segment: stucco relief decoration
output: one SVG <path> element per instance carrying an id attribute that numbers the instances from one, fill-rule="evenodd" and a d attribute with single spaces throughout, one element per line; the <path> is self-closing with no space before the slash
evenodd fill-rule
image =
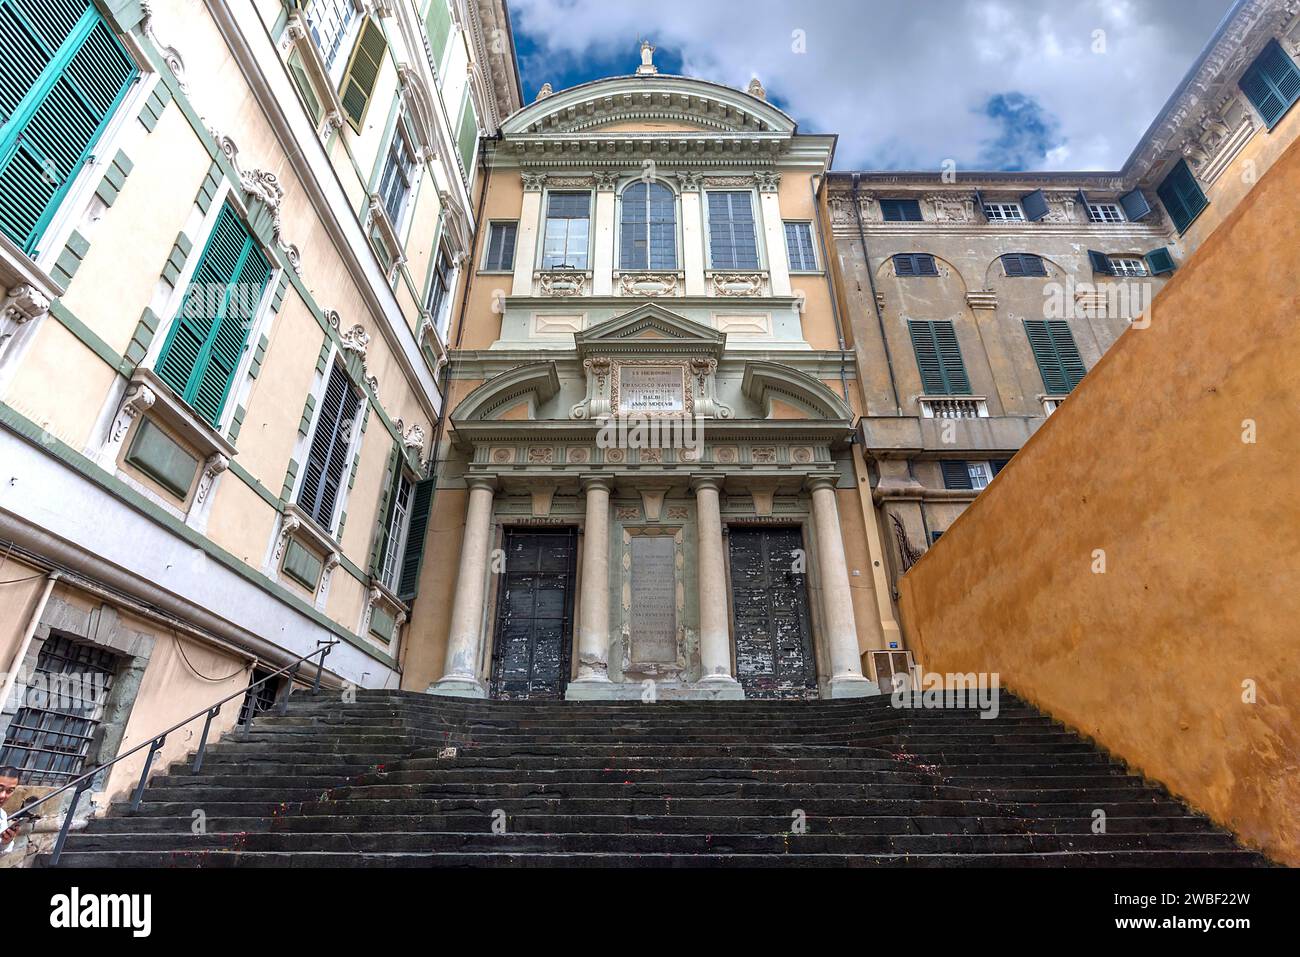
<path id="1" fill-rule="evenodd" d="M 684 192 L 695 192 L 701 190 L 703 179 L 703 174 L 697 171 L 682 171 L 675 174 L 680 190 Z"/>
<path id="2" fill-rule="evenodd" d="M 651 298 L 677 295 L 679 286 L 679 276 L 675 273 L 633 273 L 620 276 L 620 291 L 622 295 Z"/>
<path id="3" fill-rule="evenodd" d="M 615 515 L 618 520 L 636 520 L 640 518 L 640 510 L 638 506 L 616 506 Z"/>
<path id="4" fill-rule="evenodd" d="M 340 346 L 343 350 L 357 354 L 363 362 L 367 359 L 368 346 L 371 337 L 360 324 L 356 324 L 340 336 Z"/>
<path id="5" fill-rule="evenodd" d="M 618 448 L 610 448 L 605 450 L 604 457 L 605 462 L 611 464 L 621 464 L 625 462 L 626 458 L 625 450 Z"/>
<path id="6" fill-rule="evenodd" d="M 588 396 L 570 409 L 570 417 L 575 419 L 598 418 L 611 414 L 611 406 L 606 396 L 606 384 L 612 368 L 612 361 L 606 357 L 594 357 L 584 360 L 583 364 L 588 378 Z"/>
<path id="7" fill-rule="evenodd" d="M 841 225 L 853 224 L 859 215 L 864 222 L 878 222 L 882 220 L 876 202 L 876 193 L 869 191 L 859 191 L 857 198 L 858 209 L 856 215 L 854 207 L 854 194 L 850 192 L 831 193 L 828 200 L 831 211 L 832 224 Z"/>
<path id="8" fill-rule="evenodd" d="M 403 435 L 403 448 L 414 452 L 417 458 L 422 457 L 425 449 L 426 438 L 424 428 L 417 423 L 406 429 Z"/>
<path id="9" fill-rule="evenodd" d="M 333 572 L 341 565 L 341 557 L 338 552 L 330 551 L 325 557 L 322 571 L 316 594 L 319 600 L 327 594 Z"/>
<path id="10" fill-rule="evenodd" d="M 155 30 L 153 4 L 152 0 L 141 0 L 142 19 L 139 27 L 142 33 L 152 41 L 162 55 L 163 60 L 175 76 L 182 92 L 189 94 L 190 90 L 182 57 L 176 48 L 165 43 L 159 36 Z"/>
<path id="11" fill-rule="evenodd" d="M 780 173 L 773 171 L 761 171 L 755 174 L 755 179 L 758 189 L 762 192 L 774 192 L 779 189 L 780 179 Z"/>
<path id="12" fill-rule="evenodd" d="M 751 460 L 756 464 L 775 464 L 777 461 L 777 449 L 774 447 L 754 447 L 751 452 Z"/>
<path id="13" fill-rule="evenodd" d="M 501 447 L 491 450 L 490 459 L 493 464 L 502 465 L 513 463 L 515 454 L 513 449 Z"/>
<path id="14" fill-rule="evenodd" d="M 544 447 L 535 447 L 528 448 L 527 459 L 530 464 L 551 464 L 554 462 L 555 452 L 554 448 L 548 446 Z"/>
<path id="15" fill-rule="evenodd" d="M 925 197 L 933 211 L 934 220 L 938 222 L 953 223 L 968 223 L 974 221 L 974 195 L 963 196 L 943 193 L 929 195 Z"/>
<path id="16" fill-rule="evenodd" d="M 285 255 L 295 273 L 302 274 L 301 255 L 297 246 L 286 241 L 283 235 L 281 215 L 281 208 L 284 192 L 275 174 L 261 169 L 243 170 L 238 160 L 239 148 L 231 138 L 213 129 L 211 132 L 223 153 L 234 168 L 247 197 L 263 205 L 272 217 L 272 236 L 277 246 Z"/>
<path id="17" fill-rule="evenodd" d="M 10 340 L 25 324 L 45 314 L 50 306 L 50 300 L 39 291 L 29 284 L 23 283 L 9 289 L 3 303 L 3 308 L 0 312 L 0 357 L 3 355 Z"/>
<path id="18" fill-rule="evenodd" d="M 717 463 L 726 465 L 735 464 L 738 460 L 739 454 L 737 447 L 726 446 L 715 449 L 714 454 L 714 459 Z"/>
<path id="19" fill-rule="evenodd" d="M 540 172 L 529 172 L 525 171 L 520 174 L 524 191 L 540 191 L 545 188 L 547 180 L 547 174 Z"/>
<path id="20" fill-rule="evenodd" d="M 565 270 L 542 272 L 539 277 L 540 291 L 542 295 L 554 297 L 571 297 L 584 295 L 586 284 L 586 277 L 583 273 Z"/>
<path id="21" fill-rule="evenodd" d="M 284 516 L 279 536 L 278 535 L 273 557 L 273 565 L 278 566 L 282 558 L 289 539 L 301 526 L 302 522 L 296 515 L 289 513 Z"/>
<path id="22" fill-rule="evenodd" d="M 567 461 L 572 464 L 584 464 L 588 462 L 590 458 L 590 453 L 588 449 L 584 448 L 571 448 L 567 450 Z"/>
<path id="23" fill-rule="evenodd" d="M 151 408 L 156 400 L 156 395 L 150 387 L 142 383 L 136 383 L 128 389 L 110 430 L 109 441 L 114 446 L 122 442 L 136 417 Z"/>
<path id="24" fill-rule="evenodd" d="M 220 453 L 213 453 L 205 462 L 204 469 L 195 494 L 195 504 L 202 504 L 209 494 L 218 476 L 229 468 L 230 462 L 228 457 Z"/>
<path id="25" fill-rule="evenodd" d="M 710 176 L 704 177 L 704 186 L 711 189 L 742 188 L 752 188 L 755 184 L 755 177 L 751 175 L 730 175 L 726 176 Z"/>
<path id="26" fill-rule="evenodd" d="M 812 449 L 808 447 L 794 447 L 791 451 L 791 461 L 797 464 L 810 464 L 814 458 L 814 454 Z"/>
<path id="27" fill-rule="evenodd" d="M 713 295 L 724 297 L 750 297 L 762 295 L 764 283 L 764 276 L 760 273 L 715 273 L 710 276 Z"/>
<path id="28" fill-rule="evenodd" d="M 667 516 L 670 521 L 684 521 L 688 519 L 689 515 L 689 509 L 685 506 L 669 506 L 667 510 Z"/>
<path id="29" fill-rule="evenodd" d="M 663 448 L 646 447 L 639 451 L 639 461 L 646 463 L 656 464 L 663 462 Z"/>

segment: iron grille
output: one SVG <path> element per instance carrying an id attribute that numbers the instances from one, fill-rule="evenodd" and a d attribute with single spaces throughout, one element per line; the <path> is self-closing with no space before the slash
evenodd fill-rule
<path id="1" fill-rule="evenodd" d="M 78 642 L 56 632 L 47 639 L 39 652 L 34 672 L 27 685 L 23 701 L 7 731 L 0 755 L 0 765 L 17 767 L 23 784 L 62 784 L 81 773 L 95 736 L 119 661 L 119 656 L 102 648 Z"/>

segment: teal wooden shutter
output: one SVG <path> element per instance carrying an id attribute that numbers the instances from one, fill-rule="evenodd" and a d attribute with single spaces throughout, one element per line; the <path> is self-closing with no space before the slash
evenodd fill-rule
<path id="1" fill-rule="evenodd" d="M 467 89 L 463 111 L 457 136 L 457 144 L 467 178 L 472 178 L 474 170 L 474 155 L 478 133 L 478 124 L 476 114 L 472 100 Z"/>
<path id="2" fill-rule="evenodd" d="M 1290 55 L 1273 38 L 1239 80 L 1239 86 L 1255 107 L 1269 129 L 1273 128 L 1300 97 L 1300 69 Z"/>
<path id="3" fill-rule="evenodd" d="M 412 509 L 398 587 L 398 596 L 404 600 L 408 600 L 416 595 L 434 489 L 434 479 L 427 479 L 417 483 L 413 494 Z"/>
<path id="4" fill-rule="evenodd" d="M 425 26 L 435 70 L 440 69 L 452 25 L 450 11 L 446 0 L 431 0 L 430 7 L 425 19 Z"/>
<path id="5" fill-rule="evenodd" d="M 970 386 L 952 321 L 925 321 L 909 320 L 909 329 L 920 372 L 925 393 L 931 395 L 953 395 L 970 394 Z"/>
<path id="6" fill-rule="evenodd" d="M 29 255 L 36 253 L 39 240 L 139 71 L 103 19 L 87 0 L 0 0 L 0 189 L 0 229 Z"/>
<path id="7" fill-rule="evenodd" d="M 1095 274 L 1106 275 L 1113 275 L 1114 269 L 1111 263 L 1109 256 L 1101 252 L 1094 250 L 1088 250 L 1088 255 L 1092 269 Z"/>
<path id="8" fill-rule="evenodd" d="M 250 233 L 228 204 L 222 208 L 155 367 L 160 378 L 209 423 L 217 424 L 252 326 L 255 313 L 271 272 L 270 263 L 255 245 Z"/>
<path id="9" fill-rule="evenodd" d="M 1173 272 L 1177 266 L 1167 247 L 1161 247 L 1146 253 L 1145 258 L 1152 275 L 1160 275 Z"/>
<path id="10" fill-rule="evenodd" d="M 326 531 L 332 531 L 332 520 L 340 488 L 348 466 L 349 445 L 360 407 L 361 398 L 353 387 L 345 370 L 335 363 L 331 367 L 304 471 L 303 483 L 297 499 L 299 505 Z"/>
<path id="11" fill-rule="evenodd" d="M 388 539 L 391 533 L 391 523 L 396 487 L 400 479 L 400 445 L 395 442 L 388 458 L 384 482 L 378 509 L 378 524 L 373 541 L 370 565 L 371 574 L 378 578 L 382 576 L 384 557 L 388 547 Z"/>
<path id="12" fill-rule="evenodd" d="M 945 488 L 957 490 L 970 490 L 974 487 L 971 476 L 968 462 L 964 460 L 940 460 L 940 466 Z"/>
<path id="13" fill-rule="evenodd" d="M 1187 164 L 1185 160 L 1181 160 L 1173 168 L 1158 188 L 1157 194 L 1166 208 L 1178 232 L 1182 234 L 1208 205 L 1208 201 Z"/>
<path id="14" fill-rule="evenodd" d="M 1023 320 L 1026 332 L 1048 394 L 1068 394 L 1086 374 L 1086 369 L 1082 361 L 1067 322 L 1060 320 Z"/>
<path id="15" fill-rule="evenodd" d="M 340 87 L 341 104 L 344 112 L 354 130 L 359 132 L 378 78 L 387 44 L 382 30 L 373 20 L 367 19 L 364 23 Z"/>

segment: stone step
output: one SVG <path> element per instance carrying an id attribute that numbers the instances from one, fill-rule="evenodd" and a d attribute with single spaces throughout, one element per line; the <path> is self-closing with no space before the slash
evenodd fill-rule
<path id="1" fill-rule="evenodd" d="M 1147 834 L 878 834 L 790 833 L 788 821 L 784 831 L 670 834 L 606 832 L 534 833 L 514 831 L 492 833 L 490 819 L 484 819 L 474 831 L 257 832 L 238 834 L 81 834 L 69 839 L 67 851 L 110 851 L 223 850 L 257 852 L 349 852 L 386 853 L 457 852 L 671 854 L 966 854 L 1057 853 L 1065 851 L 1172 850 L 1233 850 L 1233 840 L 1226 834 L 1210 832 Z"/>
<path id="2" fill-rule="evenodd" d="M 877 855 L 873 854 L 696 854 L 512 853 L 508 852 L 420 853 L 245 852 L 207 851 L 70 852 L 64 854 L 59 866 L 74 868 L 137 867 L 295 867 L 316 868 L 373 867 L 377 868 L 480 867 L 640 868 L 653 867 L 892 867 L 981 868 L 996 867 L 1127 867 L 1134 868 L 1249 867 L 1268 866 L 1258 855 L 1239 850 L 1150 851 L 1074 851 L 1050 853 Z"/>

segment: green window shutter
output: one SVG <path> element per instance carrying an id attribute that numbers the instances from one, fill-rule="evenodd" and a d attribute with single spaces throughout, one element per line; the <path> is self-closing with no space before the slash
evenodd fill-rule
<path id="1" fill-rule="evenodd" d="M 314 90 L 300 56 L 296 52 L 287 60 L 287 65 L 296 87 L 313 122 L 319 123 L 323 114 L 322 106 L 319 99 Z"/>
<path id="2" fill-rule="evenodd" d="M 326 531 L 332 531 L 332 521 L 341 485 L 348 466 L 348 452 L 355 422 L 359 413 L 361 399 L 342 367 L 336 364 L 331 367 L 304 471 L 303 483 L 297 499 L 299 505 Z"/>
<path id="3" fill-rule="evenodd" d="M 447 43 L 451 32 L 452 22 L 447 0 L 431 0 L 430 8 L 426 16 L 425 26 L 435 70 L 441 66 Z"/>
<path id="4" fill-rule="evenodd" d="M 138 73 L 136 66 L 93 6 L 86 0 L 0 0 L 0 60 L 5 64 L 0 80 L 0 230 L 29 254 L 35 253 L 39 239 Z"/>
<path id="5" fill-rule="evenodd" d="M 475 149 L 477 144 L 478 128 L 478 122 L 472 99 L 467 91 L 459 129 L 457 135 L 457 143 L 466 177 L 472 179 L 474 168 Z"/>
<path id="6" fill-rule="evenodd" d="M 399 598 L 408 600 L 416 595 L 434 489 L 434 479 L 427 479 L 417 483 L 414 490 L 412 504 L 412 512 L 409 522 L 405 551 L 403 556 L 398 587 Z"/>
<path id="7" fill-rule="evenodd" d="M 341 83 L 340 94 L 342 107 L 353 129 L 359 132 L 370 100 L 373 95 L 386 48 L 386 41 L 381 27 L 371 19 L 367 19 L 364 23 Z"/>
<path id="8" fill-rule="evenodd" d="M 220 213 L 185 295 L 180 312 L 175 319 L 157 363 L 156 372 L 163 381 L 210 423 L 217 424 L 272 268 L 229 204 Z"/>
<path id="9" fill-rule="evenodd" d="M 1026 332 L 1048 394 L 1068 394 L 1087 373 L 1067 322 L 1062 320 L 1023 320 Z"/>
<path id="10" fill-rule="evenodd" d="M 1268 128 L 1272 129 L 1300 97 L 1300 67 L 1273 38 L 1239 80 L 1239 86 L 1258 111 Z"/>
<path id="11" fill-rule="evenodd" d="M 1167 247 L 1161 247 L 1146 253 L 1145 258 L 1152 275 L 1160 275 L 1173 272 L 1177 266 Z"/>
<path id="12" fill-rule="evenodd" d="M 970 386 L 952 321 L 923 321 L 909 320 L 909 329 L 925 393 L 931 395 L 957 395 L 970 393 Z"/>
<path id="13" fill-rule="evenodd" d="M 945 489 L 970 490 L 974 487 L 971 477 L 968 462 L 964 460 L 941 460 L 940 465 Z"/>
<path id="14" fill-rule="evenodd" d="M 371 574 L 377 577 L 381 575 L 384 555 L 387 549 L 397 481 L 400 477 L 400 446 L 395 442 L 389 456 L 378 511 L 378 521 L 371 554 L 370 569 Z"/>
<path id="15" fill-rule="evenodd" d="M 1178 232 L 1182 234 L 1208 205 L 1208 201 L 1185 160 L 1181 160 L 1173 168 L 1158 188 L 1157 194 L 1166 208 Z"/>

